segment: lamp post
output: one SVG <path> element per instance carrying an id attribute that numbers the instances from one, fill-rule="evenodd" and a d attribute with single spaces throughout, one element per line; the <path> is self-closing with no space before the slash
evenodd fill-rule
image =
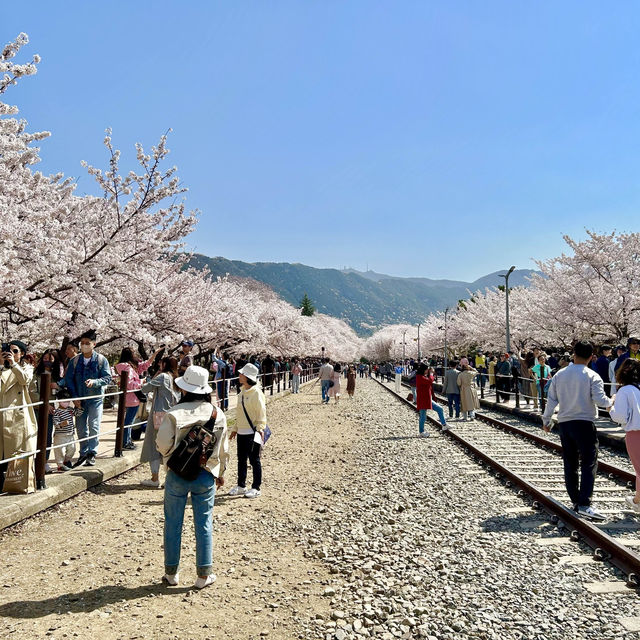
<path id="1" fill-rule="evenodd" d="M 516 267 L 512 265 L 506 274 L 499 274 L 499 277 L 505 278 L 506 307 L 506 348 L 507 354 L 510 350 L 510 334 L 509 311 L 509 277 Z"/>
<path id="2" fill-rule="evenodd" d="M 447 338 L 447 326 L 448 314 L 451 308 L 447 307 L 445 310 L 444 315 L 445 322 L 444 327 L 445 334 L 444 341 L 444 371 L 446 372 L 448 361 Z"/>
<path id="3" fill-rule="evenodd" d="M 418 336 L 417 340 L 418 344 L 418 362 L 422 361 L 421 360 L 420 338 L 420 329 L 421 323 L 418 323 L 417 327 L 418 331 Z"/>
<path id="4" fill-rule="evenodd" d="M 403 330 L 403 340 L 402 344 L 403 348 L 403 365 L 404 367 L 405 357 L 405 338 L 407 331 L 408 330 Z"/>

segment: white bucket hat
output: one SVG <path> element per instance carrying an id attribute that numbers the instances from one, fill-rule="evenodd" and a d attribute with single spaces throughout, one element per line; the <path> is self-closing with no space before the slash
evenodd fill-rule
<path id="1" fill-rule="evenodd" d="M 255 383 L 257 383 L 259 371 L 257 367 L 250 363 L 248 363 L 238 372 L 243 375 L 250 380 Z"/>
<path id="2" fill-rule="evenodd" d="M 208 383 L 208 371 L 202 367 L 193 365 L 188 367 L 182 376 L 177 378 L 175 381 L 176 386 L 185 391 L 200 394 L 212 393 L 212 389 Z"/>

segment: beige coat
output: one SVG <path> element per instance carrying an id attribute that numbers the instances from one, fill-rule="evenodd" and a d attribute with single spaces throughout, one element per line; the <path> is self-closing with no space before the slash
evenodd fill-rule
<path id="1" fill-rule="evenodd" d="M 480 408 L 480 403 L 477 394 L 476 386 L 474 380 L 477 373 L 475 370 L 464 370 L 458 376 L 457 383 L 460 388 L 461 409 L 463 412 L 474 411 Z"/>
<path id="2" fill-rule="evenodd" d="M 18 409 L 0 412 L 0 459 L 8 458 L 23 452 L 34 451 L 37 445 L 37 423 L 33 406 L 26 409 Z M 33 376 L 33 368 L 29 365 L 20 365 L 16 364 L 10 369 L 0 369 L 0 408 L 23 405 L 32 403 L 29 389 Z"/>

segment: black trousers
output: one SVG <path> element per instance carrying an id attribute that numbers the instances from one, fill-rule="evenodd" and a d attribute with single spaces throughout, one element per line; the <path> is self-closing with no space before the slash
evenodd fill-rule
<path id="1" fill-rule="evenodd" d="M 508 402 L 510 398 L 509 392 L 510 388 L 510 378 L 502 377 L 498 377 L 496 381 L 496 385 L 498 398 L 504 402 Z"/>
<path id="2" fill-rule="evenodd" d="M 566 489 L 573 504 L 580 506 L 590 506 L 597 469 L 598 445 L 597 431 L 594 423 L 589 421 L 575 420 L 559 423 L 558 426 L 563 450 L 564 472 Z"/>
<path id="3" fill-rule="evenodd" d="M 260 455 L 261 453 L 261 445 L 255 443 L 253 434 L 244 435 L 238 434 L 237 439 L 238 469 L 238 486 L 242 487 L 246 487 L 247 469 L 247 462 L 249 461 L 253 470 L 253 476 L 252 489 L 260 490 L 262 479 L 262 471 Z"/>

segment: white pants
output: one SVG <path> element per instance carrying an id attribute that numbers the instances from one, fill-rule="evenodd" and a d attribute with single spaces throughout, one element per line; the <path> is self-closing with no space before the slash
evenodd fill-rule
<path id="1" fill-rule="evenodd" d="M 402 375 L 397 373 L 395 375 L 395 389 L 396 393 L 400 393 L 402 388 L 401 383 Z"/>
<path id="2" fill-rule="evenodd" d="M 76 447 L 73 434 L 61 434 L 55 433 L 53 439 L 53 446 L 62 445 L 67 445 L 53 450 L 56 463 L 60 465 L 66 460 L 71 460 L 75 454 L 76 450 Z"/>

